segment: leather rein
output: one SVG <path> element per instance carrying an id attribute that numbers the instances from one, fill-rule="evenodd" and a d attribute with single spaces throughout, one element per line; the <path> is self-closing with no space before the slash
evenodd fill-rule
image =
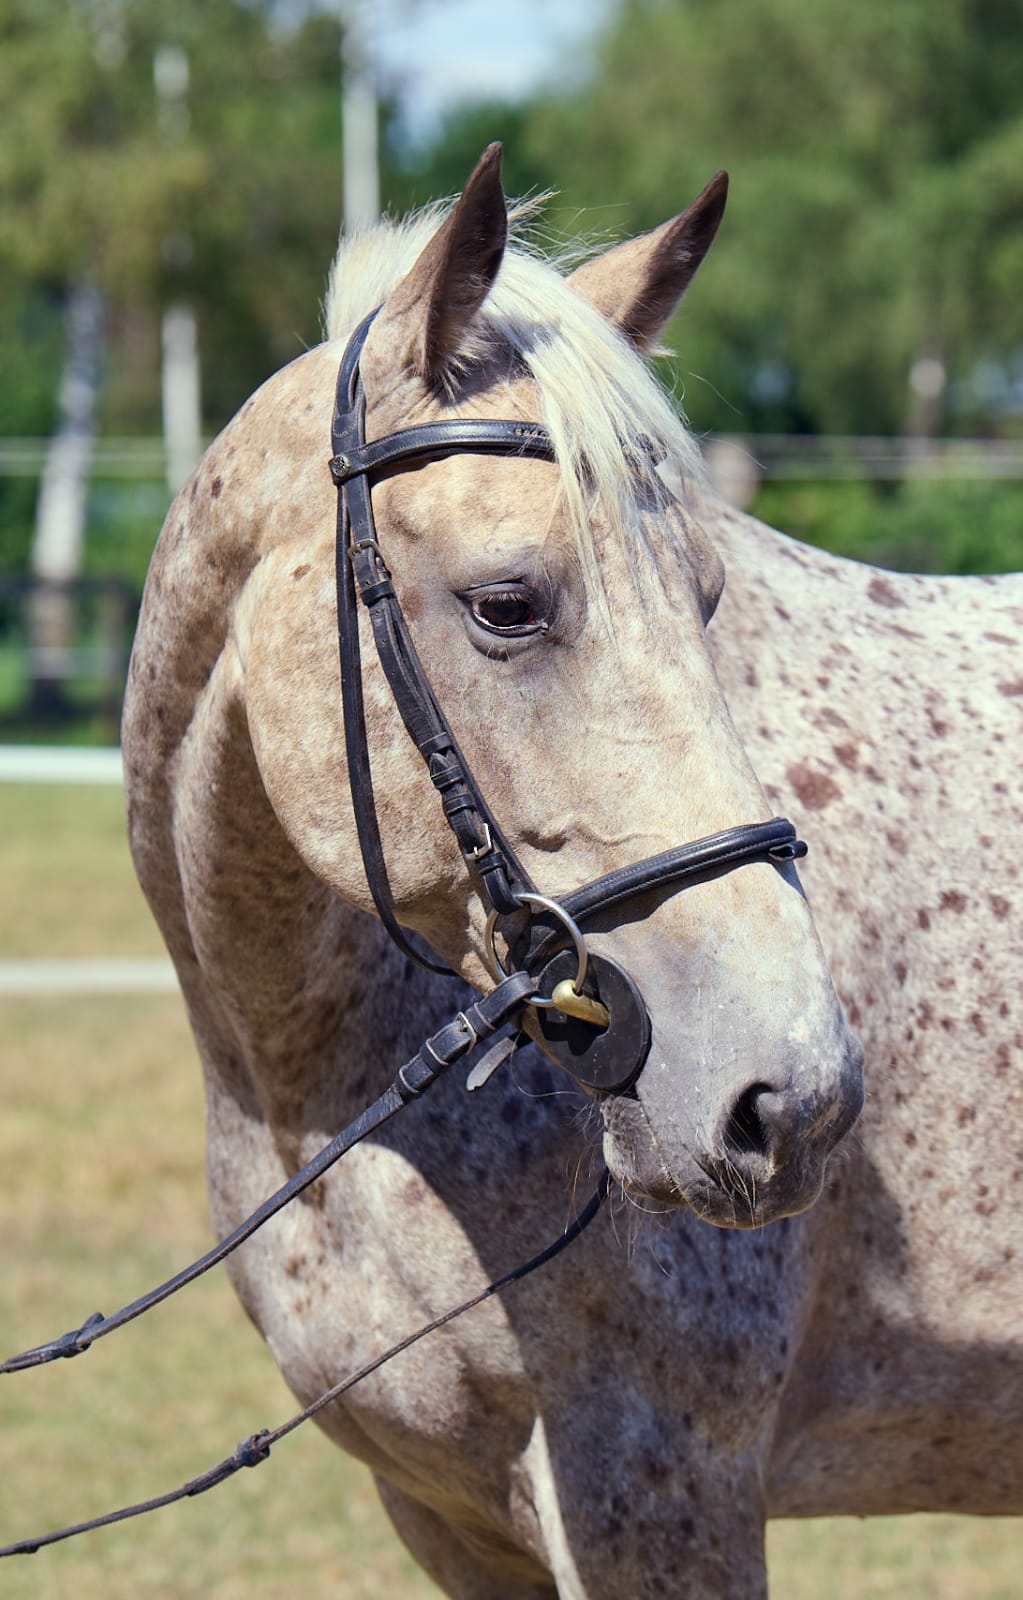
<path id="1" fill-rule="evenodd" d="M 649 1048 L 650 1026 L 641 992 L 631 975 L 608 957 L 588 951 L 582 927 L 594 917 L 641 895 L 702 883 L 750 862 L 789 862 L 807 853 L 790 822 L 781 818 L 733 827 L 618 869 L 555 900 L 539 893 L 483 796 L 422 667 L 377 539 L 371 500 L 372 483 L 380 473 L 463 452 L 555 460 L 549 434 L 540 424 L 476 419 L 439 422 L 408 428 L 367 443 L 364 430 L 365 402 L 358 362 L 376 311 L 354 331 L 340 365 L 333 419 L 330 470 L 338 491 L 336 555 L 337 605 L 346 760 L 364 869 L 377 912 L 400 951 L 423 966 L 452 976 L 448 967 L 417 950 L 396 917 L 377 820 L 365 724 L 358 622 L 359 605 L 367 607 L 378 657 L 407 731 L 423 757 L 488 920 L 488 944 L 501 981 L 432 1036 L 397 1073 L 389 1088 L 223 1240 L 184 1270 L 107 1318 L 96 1312 L 69 1333 L 0 1362 L 0 1376 L 82 1354 L 99 1339 L 118 1330 L 216 1266 L 350 1150 L 429 1088 L 454 1064 L 489 1046 L 470 1073 L 467 1086 L 475 1090 L 524 1042 L 523 1013 L 531 1010 L 548 1052 L 593 1093 L 626 1093 L 640 1072 Z M 274 1430 L 258 1430 L 213 1468 L 166 1494 L 0 1549 L 0 1557 L 24 1553 L 204 1492 L 269 1455 L 270 1447 L 401 1351 L 552 1260 L 592 1222 L 609 1190 L 606 1170 L 592 1199 L 550 1246 L 366 1363 Z M 508 919 L 507 946 L 521 965 L 508 973 L 497 952 L 494 936 L 502 919 Z"/>

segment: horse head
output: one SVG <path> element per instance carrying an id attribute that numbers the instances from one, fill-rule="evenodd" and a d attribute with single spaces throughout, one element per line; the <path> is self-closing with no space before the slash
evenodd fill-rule
<path id="1" fill-rule="evenodd" d="M 555 460 L 461 452 L 383 470 L 371 490 L 377 538 L 428 677 L 495 816 L 535 884 L 554 899 L 640 858 L 772 813 L 730 719 L 704 635 L 725 581 L 721 563 L 695 518 L 686 489 L 699 474 L 698 451 L 643 361 L 708 251 L 725 206 L 726 180 L 720 173 L 686 211 L 656 230 L 606 251 L 565 276 L 510 242 L 497 146 L 484 153 L 459 200 L 444 216 L 343 245 L 332 286 L 331 333 L 342 337 L 379 301 L 360 356 L 368 442 L 402 429 L 462 418 L 540 422 L 551 438 Z M 853 1123 L 861 1103 L 860 1046 L 845 1021 L 794 865 L 762 860 L 674 891 L 658 886 L 593 920 L 586 941 L 632 975 L 650 1017 L 650 1048 L 634 1085 L 599 1099 L 607 1164 L 628 1191 L 692 1209 L 724 1226 L 754 1226 L 803 1209 L 818 1195 L 828 1155 Z M 381 837 L 395 911 L 476 988 L 491 988 L 497 972 L 485 914 L 380 670 L 363 616 L 366 726 Z M 273 650 L 253 646 L 247 708 L 264 784 L 279 818 L 304 860 L 348 902 L 371 910 L 351 812 L 340 798 L 336 764 L 337 672 L 306 663 L 301 707 Z M 265 598 L 278 640 L 312 626 L 284 592 Z"/>

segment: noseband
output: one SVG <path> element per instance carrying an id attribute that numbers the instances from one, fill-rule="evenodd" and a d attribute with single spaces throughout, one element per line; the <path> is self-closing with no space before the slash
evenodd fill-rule
<path id="1" fill-rule="evenodd" d="M 336 572 L 343 717 L 349 780 L 365 874 L 378 915 L 402 953 L 433 971 L 450 971 L 417 950 L 397 921 L 377 819 L 364 716 L 358 618 L 358 603 L 367 607 L 379 660 L 406 729 L 425 762 L 488 920 L 488 943 L 495 966 L 506 976 L 493 940 L 501 919 L 518 917 L 507 936 L 517 963 L 536 978 L 530 1004 L 548 1051 L 586 1087 L 601 1092 L 624 1092 L 639 1074 L 649 1049 L 650 1026 L 642 996 L 633 978 L 613 960 L 588 952 L 580 925 L 638 896 L 706 881 L 754 861 L 785 862 L 804 856 L 807 848 L 786 818 L 736 826 L 622 867 L 554 901 L 539 893 L 491 810 L 439 704 L 415 648 L 377 538 L 370 491 L 379 475 L 463 452 L 555 461 L 548 431 L 537 423 L 475 419 L 444 421 L 406 428 L 367 443 L 360 357 L 376 311 L 355 329 L 342 358 L 336 389 L 330 468 L 338 489 Z"/>

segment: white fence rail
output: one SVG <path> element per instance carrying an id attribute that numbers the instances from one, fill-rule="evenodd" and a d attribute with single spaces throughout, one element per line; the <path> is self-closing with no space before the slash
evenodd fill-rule
<path id="1" fill-rule="evenodd" d="M 174 993 L 179 988 L 173 964 L 167 959 L 95 958 L 54 958 L 33 960 L 12 959 L 0 961 L 0 999 L 52 996 L 151 994 Z"/>
<path id="2" fill-rule="evenodd" d="M 743 450 L 766 478 L 836 478 L 866 476 L 887 481 L 909 477 L 1023 479 L 1023 440 L 864 436 L 744 434 L 708 435 L 704 442 L 710 454 L 719 444 Z M 166 470 L 165 441 L 158 437 L 97 438 L 93 444 L 89 472 L 93 478 L 164 478 Z M 50 441 L 43 438 L 1 438 L 0 443 L 0 476 L 40 477 Z"/>
<path id="3" fill-rule="evenodd" d="M 103 784 L 121 786 L 123 781 L 122 752 L 117 748 L 80 748 L 68 747 L 0 745 L 0 783 L 26 783 Z"/>
<path id="4" fill-rule="evenodd" d="M 896 437 L 758 435 L 715 435 L 706 441 L 711 455 L 718 443 L 747 452 L 763 478 L 801 480 L 868 478 L 885 482 L 912 478 L 1023 480 L 1023 440 Z"/>

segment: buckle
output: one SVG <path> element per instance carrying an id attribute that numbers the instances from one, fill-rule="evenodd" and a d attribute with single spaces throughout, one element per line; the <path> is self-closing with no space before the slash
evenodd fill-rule
<path id="1" fill-rule="evenodd" d="M 494 847 L 490 828 L 487 822 L 483 821 L 484 842 L 463 853 L 468 860 L 477 861 L 492 851 Z"/>

